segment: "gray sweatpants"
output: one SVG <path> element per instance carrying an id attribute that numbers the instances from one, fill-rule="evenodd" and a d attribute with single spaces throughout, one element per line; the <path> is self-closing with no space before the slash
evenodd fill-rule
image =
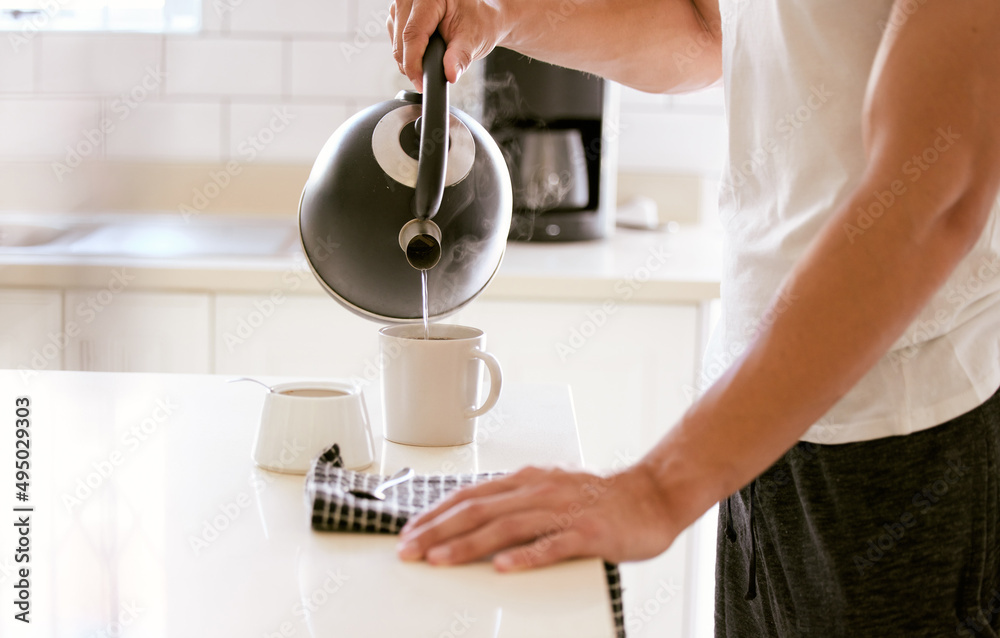
<path id="1" fill-rule="evenodd" d="M 721 504 L 717 555 L 716 638 L 807 637 L 837 638 L 971 636 L 997 638 L 1000 630 L 1000 391 L 980 407 L 945 424 L 906 436 L 840 445 L 797 444 L 754 482 L 751 535 L 750 485 Z M 728 519 L 733 527 L 726 533 Z"/>

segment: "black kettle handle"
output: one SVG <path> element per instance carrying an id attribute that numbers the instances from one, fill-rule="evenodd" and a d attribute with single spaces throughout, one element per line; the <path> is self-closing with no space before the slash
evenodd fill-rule
<path id="1" fill-rule="evenodd" d="M 438 212 L 442 199 L 445 182 L 446 163 L 449 144 L 448 134 L 449 114 L 449 89 L 443 66 L 443 59 L 447 44 L 437 30 L 430 38 L 423 57 L 423 101 L 416 189 L 414 205 L 416 218 L 431 219 Z"/>

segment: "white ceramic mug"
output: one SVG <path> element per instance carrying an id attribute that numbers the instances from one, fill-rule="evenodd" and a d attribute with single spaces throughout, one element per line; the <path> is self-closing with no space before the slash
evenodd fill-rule
<path id="1" fill-rule="evenodd" d="M 332 444 L 338 443 L 345 468 L 355 470 L 367 468 L 374 460 L 374 448 L 368 413 L 360 390 L 349 383 L 304 381 L 277 385 L 265 396 L 260 423 L 252 454 L 253 461 L 262 469 L 299 475 L 307 472 L 313 459 Z"/>
<path id="2" fill-rule="evenodd" d="M 379 333 L 382 366 L 382 400 L 386 439 L 396 443 L 425 446 L 452 446 L 474 442 L 477 419 L 495 406 L 500 395 L 502 383 L 501 367 L 496 358 L 485 351 L 485 333 L 477 328 L 445 324 L 431 324 L 429 339 L 424 339 L 423 324 L 385 326 Z M 484 363 L 490 375 L 490 389 L 486 400 L 478 406 Z"/>

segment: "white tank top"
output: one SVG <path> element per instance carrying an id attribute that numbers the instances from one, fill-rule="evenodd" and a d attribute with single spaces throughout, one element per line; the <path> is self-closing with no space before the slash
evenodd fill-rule
<path id="1" fill-rule="evenodd" d="M 891 10 L 892 0 L 721 0 L 724 80 L 729 131 L 729 158 L 723 174 L 719 206 L 726 244 L 722 291 L 722 318 L 707 352 L 700 385 L 710 384 L 746 349 L 763 323 L 774 320 L 765 314 L 779 285 L 833 213 L 848 199 L 866 167 L 861 128 L 862 106 L 873 61 Z M 999 208 L 996 204 L 980 240 L 889 353 L 802 438 L 816 443 L 842 443 L 906 434 L 938 425 L 978 406 L 1000 386 L 1000 226 L 997 222 Z M 936 150 L 900 170 L 901 187 L 914 182 L 955 140 L 942 128 Z M 863 232 L 874 219 L 859 211 L 845 233 Z M 789 300 L 779 300 L 776 312 Z"/>

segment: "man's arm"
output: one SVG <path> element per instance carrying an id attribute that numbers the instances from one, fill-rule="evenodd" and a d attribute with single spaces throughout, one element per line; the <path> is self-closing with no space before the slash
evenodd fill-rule
<path id="1" fill-rule="evenodd" d="M 543 61 L 600 75 L 639 89 L 652 92 L 685 92 L 711 85 L 721 76 L 721 31 L 717 0 L 396 0 L 391 7 L 388 26 L 397 63 L 419 90 L 422 78 L 422 57 L 430 35 L 438 27 L 448 45 L 445 57 L 446 76 L 453 82 L 476 59 L 483 57 L 499 44 Z"/>
<path id="2" fill-rule="evenodd" d="M 762 331 L 741 358 L 693 405 L 674 429 L 636 466 L 616 475 L 607 493 L 628 503 L 623 506 L 603 498 L 588 506 L 575 523 L 548 540 L 543 552 L 528 530 L 545 530 L 552 512 L 564 511 L 577 496 L 585 475 L 533 474 L 508 479 L 506 484 L 460 493 L 405 529 L 400 555 L 443 563 L 468 561 L 497 552 L 494 562 L 501 570 L 536 566 L 575 556 L 601 556 L 609 560 L 649 558 L 712 505 L 758 476 L 860 380 L 899 337 L 979 238 L 1000 185 L 1000 37 L 1000 4 L 995 0 L 929 0 L 908 16 L 909 1 L 897 0 L 890 30 L 885 35 L 870 82 L 863 117 L 868 166 L 855 193 L 827 224 L 782 285 L 784 310 L 772 305 L 776 319 Z M 940 141 L 943 132 L 952 137 L 949 148 L 859 237 L 845 231 L 861 207 L 867 209 L 877 193 L 891 190 L 906 164 Z"/>

